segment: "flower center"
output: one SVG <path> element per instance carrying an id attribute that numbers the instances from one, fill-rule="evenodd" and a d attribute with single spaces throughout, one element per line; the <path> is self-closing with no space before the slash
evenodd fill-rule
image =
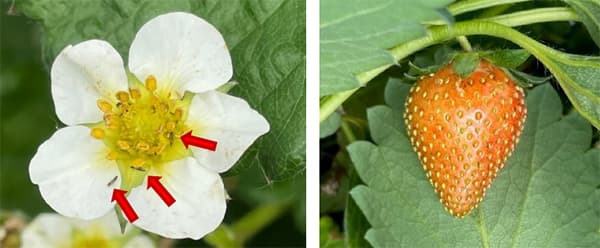
<path id="1" fill-rule="evenodd" d="M 121 91 L 116 93 L 116 101 L 110 101 L 106 99 L 99 99 L 96 104 L 104 114 L 104 121 L 99 125 L 91 129 L 91 136 L 103 140 L 110 150 L 106 157 L 111 160 L 115 160 L 120 164 L 139 171 L 147 171 L 152 164 L 159 164 L 178 159 L 188 154 L 180 140 L 180 136 L 189 130 L 184 123 L 187 106 L 186 102 L 180 98 L 172 98 L 170 94 L 160 94 L 156 92 L 157 82 L 153 76 L 149 76 L 144 87 L 138 82 L 138 87 L 130 88 L 129 92 Z"/>
<path id="2" fill-rule="evenodd" d="M 85 248 L 98 247 L 102 247 L 107 248 L 114 247 L 116 246 L 112 245 L 108 238 L 100 235 L 90 235 L 86 236 L 82 234 L 76 234 L 70 247 L 75 248 Z"/>

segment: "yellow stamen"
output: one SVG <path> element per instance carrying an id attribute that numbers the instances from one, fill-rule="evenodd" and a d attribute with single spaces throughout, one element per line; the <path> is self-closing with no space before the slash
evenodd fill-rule
<path id="1" fill-rule="evenodd" d="M 177 110 L 176 108 L 174 115 L 177 120 L 181 120 L 183 113 L 183 111 L 182 110 L 178 108 Z"/>
<path id="2" fill-rule="evenodd" d="M 114 151 L 111 151 L 107 154 L 106 158 L 110 160 L 116 160 L 118 157 L 118 153 Z"/>
<path id="3" fill-rule="evenodd" d="M 155 77 L 153 75 L 149 75 L 146 79 L 145 84 L 146 82 L 146 87 L 149 91 L 153 91 L 156 90 L 157 86 L 157 82 Z"/>
<path id="4" fill-rule="evenodd" d="M 151 146 L 147 143 L 143 141 L 141 141 L 137 143 L 136 148 L 139 150 L 145 151 L 149 149 L 150 147 Z"/>
<path id="5" fill-rule="evenodd" d="M 106 101 L 101 99 L 97 100 L 97 105 L 102 112 L 107 113 L 111 111 L 112 109 L 112 105 Z"/>
<path id="6" fill-rule="evenodd" d="M 168 131 L 173 131 L 175 128 L 175 123 L 173 122 L 168 122 L 166 125 L 167 132 Z"/>
<path id="7" fill-rule="evenodd" d="M 129 99 L 129 94 L 127 92 L 123 91 L 119 91 L 118 93 L 117 91 L 116 97 L 119 101 L 123 102 L 127 102 Z"/>
<path id="8" fill-rule="evenodd" d="M 139 167 L 140 167 L 144 165 L 146 161 L 145 160 L 141 158 L 136 158 L 138 159 L 133 160 L 132 164 L 134 165 L 132 166 Z"/>
<path id="9" fill-rule="evenodd" d="M 97 139 L 103 139 L 105 137 L 105 133 L 103 129 L 99 128 L 93 128 L 91 131 L 91 136 Z"/>
<path id="10" fill-rule="evenodd" d="M 141 92 L 137 89 L 129 89 L 131 97 L 134 99 L 139 99 L 141 96 Z"/>
<path id="11" fill-rule="evenodd" d="M 117 142 L 117 146 L 122 150 L 128 150 L 130 147 L 129 143 L 126 141 L 122 140 L 118 140 Z"/>

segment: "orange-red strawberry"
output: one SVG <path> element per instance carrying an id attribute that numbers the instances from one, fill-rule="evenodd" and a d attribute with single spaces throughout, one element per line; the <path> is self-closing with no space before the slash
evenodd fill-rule
<path id="1" fill-rule="evenodd" d="M 406 102 L 404 117 L 411 142 L 424 168 L 429 179 L 446 210 L 456 217 L 463 217 L 476 208 L 507 159 L 511 155 L 518 140 L 525 121 L 527 111 L 525 106 L 523 89 L 516 85 L 504 71 L 485 60 L 479 60 L 477 68 L 464 78 L 455 72 L 452 63 L 433 74 L 422 77 L 411 89 Z"/>

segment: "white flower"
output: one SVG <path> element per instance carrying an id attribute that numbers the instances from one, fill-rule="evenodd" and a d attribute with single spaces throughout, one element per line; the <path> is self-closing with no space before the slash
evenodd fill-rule
<path id="1" fill-rule="evenodd" d="M 190 14 L 177 12 L 161 15 L 147 22 L 137 33 L 130 47 L 128 69 L 133 74 L 127 74 L 120 55 L 109 43 L 99 40 L 91 40 L 67 47 L 56 57 L 51 70 L 51 90 L 58 118 L 69 126 L 59 130 L 41 145 L 31 161 L 29 169 L 32 182 L 38 185 L 44 199 L 53 209 L 62 215 L 84 219 L 95 219 L 114 209 L 115 203 L 110 201 L 114 188 L 129 190 L 128 199 L 140 218 L 132 224 L 166 237 L 199 239 L 216 228 L 223 220 L 226 207 L 226 193 L 219 174 L 231 168 L 249 146 L 260 136 L 269 130 L 269 123 L 242 99 L 215 91 L 232 77 L 231 57 L 221 35 L 209 22 Z M 193 129 L 193 135 L 219 142 L 215 151 L 192 147 L 186 150 L 179 136 Z M 147 176 L 162 176 L 161 182 L 177 201 L 169 208 L 154 191 L 146 189 Z"/>
<path id="2" fill-rule="evenodd" d="M 86 221 L 65 217 L 55 214 L 46 213 L 38 215 L 30 224 L 26 226 L 21 235 L 21 247 L 26 248 L 50 248 L 71 247 L 76 248 L 93 247 L 116 248 L 120 247 L 129 248 L 144 248 L 155 247 L 153 243 L 147 236 L 140 234 L 139 230 L 128 228 L 124 235 L 121 235 L 120 228 L 114 211 L 112 211 L 101 218 L 90 221 Z"/>

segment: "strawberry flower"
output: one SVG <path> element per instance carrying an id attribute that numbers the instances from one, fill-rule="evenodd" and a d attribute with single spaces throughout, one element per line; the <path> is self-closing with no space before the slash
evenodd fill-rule
<path id="1" fill-rule="evenodd" d="M 130 248 L 150 248 L 155 247 L 151 239 L 139 232 L 139 229 L 128 228 L 125 233 L 121 236 L 119 225 L 114 212 L 111 212 L 100 218 L 92 220 L 82 220 L 64 217 L 60 215 L 48 213 L 43 213 L 39 215 L 30 223 L 25 227 L 21 236 L 21 247 L 94 247 L 115 248 L 119 247 Z"/>
<path id="2" fill-rule="evenodd" d="M 222 222 L 226 207 L 226 193 L 219 173 L 228 171 L 254 141 L 269 130 L 269 123 L 242 99 L 216 91 L 232 77 L 232 63 L 225 41 L 217 29 L 204 20 L 191 14 L 177 12 L 158 16 L 142 26 L 131 44 L 127 71 L 119 54 L 109 43 L 99 40 L 88 40 L 66 48 L 56 57 L 51 70 L 51 88 L 57 116 L 67 127 L 58 130 L 40 146 L 30 163 L 29 170 L 32 182 L 38 185 L 44 200 L 56 211 L 62 215 L 84 219 L 99 218 L 115 208 L 115 202 L 110 201 L 115 188 L 129 191 L 127 198 L 139 216 L 133 224 L 143 229 L 171 238 L 200 238 L 213 230 Z M 197 136 L 218 142 L 216 152 L 194 147 L 186 149 L 179 137 L 191 130 Z M 177 201 L 169 207 L 151 190 L 146 189 L 148 176 L 162 176 L 161 182 Z"/>

